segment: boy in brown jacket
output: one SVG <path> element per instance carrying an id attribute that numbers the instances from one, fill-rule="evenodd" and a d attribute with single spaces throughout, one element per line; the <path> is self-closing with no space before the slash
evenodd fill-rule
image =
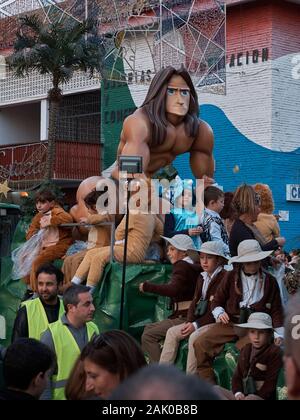
<path id="1" fill-rule="evenodd" d="M 272 320 L 269 314 L 256 312 L 250 315 L 247 323 L 236 325 L 236 327 L 247 330 L 247 335 L 250 343 L 243 347 L 240 354 L 237 367 L 232 378 L 232 392 L 222 388 L 216 387 L 227 400 L 276 400 L 276 386 L 280 370 L 283 364 L 283 356 L 279 347 L 273 344 L 273 331 Z"/>
<path id="2" fill-rule="evenodd" d="M 203 272 L 198 276 L 194 297 L 188 310 L 186 322 L 168 329 L 161 356 L 160 363 L 174 363 L 176 358 L 180 341 L 189 338 L 188 353 L 186 371 L 191 374 L 196 372 L 197 366 L 194 351 L 193 344 L 200 333 L 204 331 L 206 325 L 216 323 L 211 311 L 211 304 L 218 287 L 226 273 L 223 267 L 227 262 L 226 250 L 225 245 L 222 241 L 209 241 L 202 244 L 200 251 L 188 250 L 189 256 L 200 261 Z"/>
<path id="3" fill-rule="evenodd" d="M 146 325 L 141 339 L 143 351 L 148 354 L 150 362 L 159 362 L 161 351 L 160 341 L 165 338 L 166 333 L 170 327 L 183 323 L 186 319 L 187 312 L 194 294 L 197 279 L 201 270 L 200 264 L 194 264 L 193 260 L 187 255 L 187 250 L 191 248 L 195 249 L 193 241 L 190 237 L 186 235 L 179 234 L 169 238 L 163 237 L 168 243 L 168 256 L 173 266 L 172 274 L 170 280 L 167 284 L 155 284 L 147 281 L 140 284 L 139 288 L 142 293 L 154 293 L 162 296 L 166 296 L 171 298 L 173 310 L 172 314 L 167 319 Z"/>
<path id="4" fill-rule="evenodd" d="M 216 356 L 222 352 L 225 344 L 237 340 L 238 337 L 234 328 L 234 324 L 238 322 L 243 323 L 247 322 L 249 315 L 254 312 L 264 312 L 270 314 L 275 330 L 275 344 L 280 345 L 283 339 L 283 309 L 278 285 L 276 280 L 270 275 L 262 271 L 262 261 L 273 252 L 271 251 L 262 251 L 259 243 L 255 240 L 245 240 L 239 244 L 238 251 L 238 256 L 231 259 L 229 263 L 236 263 L 234 270 L 228 273 L 223 280 L 218 290 L 212 303 L 212 312 L 217 324 L 211 325 L 207 331 L 200 335 L 194 343 L 195 354 L 197 361 L 197 372 L 199 376 L 213 383 L 215 382 L 213 367 L 213 361 Z"/>
<path id="5" fill-rule="evenodd" d="M 34 291 L 37 291 L 36 278 L 36 272 L 39 267 L 45 263 L 49 263 L 64 256 L 68 248 L 73 241 L 71 231 L 69 228 L 61 228 L 60 225 L 74 222 L 72 216 L 66 212 L 64 210 L 56 201 L 56 196 L 50 191 L 46 190 L 38 193 L 35 199 L 38 214 L 33 218 L 25 239 L 28 240 L 41 229 L 44 229 L 44 233 L 42 245 L 42 249 L 38 256 L 33 262 L 32 267 L 31 274 L 24 279 L 26 284 L 30 284 L 30 288 Z"/>

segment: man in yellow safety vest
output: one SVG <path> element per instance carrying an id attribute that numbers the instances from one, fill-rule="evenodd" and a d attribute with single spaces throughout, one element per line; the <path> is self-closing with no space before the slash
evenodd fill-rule
<path id="1" fill-rule="evenodd" d="M 40 340 L 42 333 L 48 329 L 50 323 L 56 322 L 64 312 L 63 304 L 58 295 L 59 293 L 59 287 L 63 281 L 63 273 L 52 264 L 44 264 L 37 271 L 37 295 L 30 299 L 22 303 L 15 320 L 12 337 L 12 342 L 15 342 L 19 338 L 32 338 Z"/>
<path id="2" fill-rule="evenodd" d="M 99 333 L 98 327 L 92 321 L 95 309 L 89 287 L 79 285 L 74 285 L 65 291 L 63 298 L 65 312 L 57 322 L 49 325 L 49 329 L 42 335 L 41 341 L 56 353 L 57 363 L 51 375 L 50 383 L 43 394 L 41 399 L 48 399 L 61 400 L 65 399 L 64 388 L 76 360 L 87 343 L 92 339 L 94 335 Z"/>

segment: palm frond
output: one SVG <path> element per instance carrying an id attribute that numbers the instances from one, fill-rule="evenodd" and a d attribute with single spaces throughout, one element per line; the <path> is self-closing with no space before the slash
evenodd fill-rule
<path id="1" fill-rule="evenodd" d="M 28 29 L 32 31 L 36 34 L 39 34 L 43 25 L 43 24 L 38 15 L 34 14 L 32 15 L 26 15 L 19 18 L 20 22 L 20 28 L 21 30 L 26 29 Z"/>
<path id="2" fill-rule="evenodd" d="M 17 33 L 17 38 L 14 48 L 14 53 L 9 57 L 8 62 L 16 76 L 26 76 L 30 71 L 35 70 L 42 74 L 50 74 L 55 92 L 58 90 L 60 84 L 68 82 L 72 77 L 75 71 L 79 70 L 93 74 L 95 70 L 100 70 L 102 65 L 105 54 L 105 49 L 101 38 L 97 34 L 97 23 L 93 20 L 87 20 L 81 23 L 68 20 L 62 21 L 56 21 L 50 24 L 43 24 L 38 15 L 31 15 L 20 18 L 20 27 Z"/>

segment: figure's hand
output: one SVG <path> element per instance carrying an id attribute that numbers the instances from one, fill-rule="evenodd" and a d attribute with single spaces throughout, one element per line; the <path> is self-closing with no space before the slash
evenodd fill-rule
<path id="1" fill-rule="evenodd" d="M 143 284 L 145 283 L 140 283 L 139 286 L 139 291 L 143 293 L 144 293 Z"/>
<path id="2" fill-rule="evenodd" d="M 87 224 L 88 222 L 88 218 L 84 217 L 82 217 L 79 219 L 79 223 L 82 224 Z"/>
<path id="3" fill-rule="evenodd" d="M 190 236 L 196 236 L 200 235 L 203 231 L 203 228 L 201 226 L 197 226 L 199 227 L 192 228 L 188 230 L 189 237 Z"/>
<path id="4" fill-rule="evenodd" d="M 215 180 L 214 179 L 209 177 L 205 175 L 201 178 L 204 180 L 204 188 L 206 188 L 214 184 L 215 184 Z"/>
<path id="5" fill-rule="evenodd" d="M 286 242 L 286 239 L 283 237 L 277 237 L 276 240 L 279 246 L 282 247 L 283 247 Z"/>
<path id="6" fill-rule="evenodd" d="M 182 337 L 186 337 L 193 333 L 195 331 L 195 327 L 194 327 L 193 323 L 189 322 L 187 323 L 185 323 L 181 330 L 181 333 Z"/>
<path id="7" fill-rule="evenodd" d="M 230 321 L 230 319 L 227 313 L 225 311 L 223 314 L 219 315 L 217 322 L 223 323 L 224 324 L 228 324 Z"/>

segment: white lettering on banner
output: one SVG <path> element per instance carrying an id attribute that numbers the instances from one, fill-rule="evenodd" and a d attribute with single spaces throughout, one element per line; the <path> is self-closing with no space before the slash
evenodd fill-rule
<path id="1" fill-rule="evenodd" d="M 292 318 L 291 322 L 293 325 L 296 324 L 294 328 L 293 326 L 292 333 L 292 338 L 295 340 L 299 340 L 300 338 L 300 315 L 296 315 Z"/>
<path id="2" fill-rule="evenodd" d="M 300 202 L 300 184 L 287 184 L 286 189 L 286 200 L 289 201 L 293 201 Z"/>

